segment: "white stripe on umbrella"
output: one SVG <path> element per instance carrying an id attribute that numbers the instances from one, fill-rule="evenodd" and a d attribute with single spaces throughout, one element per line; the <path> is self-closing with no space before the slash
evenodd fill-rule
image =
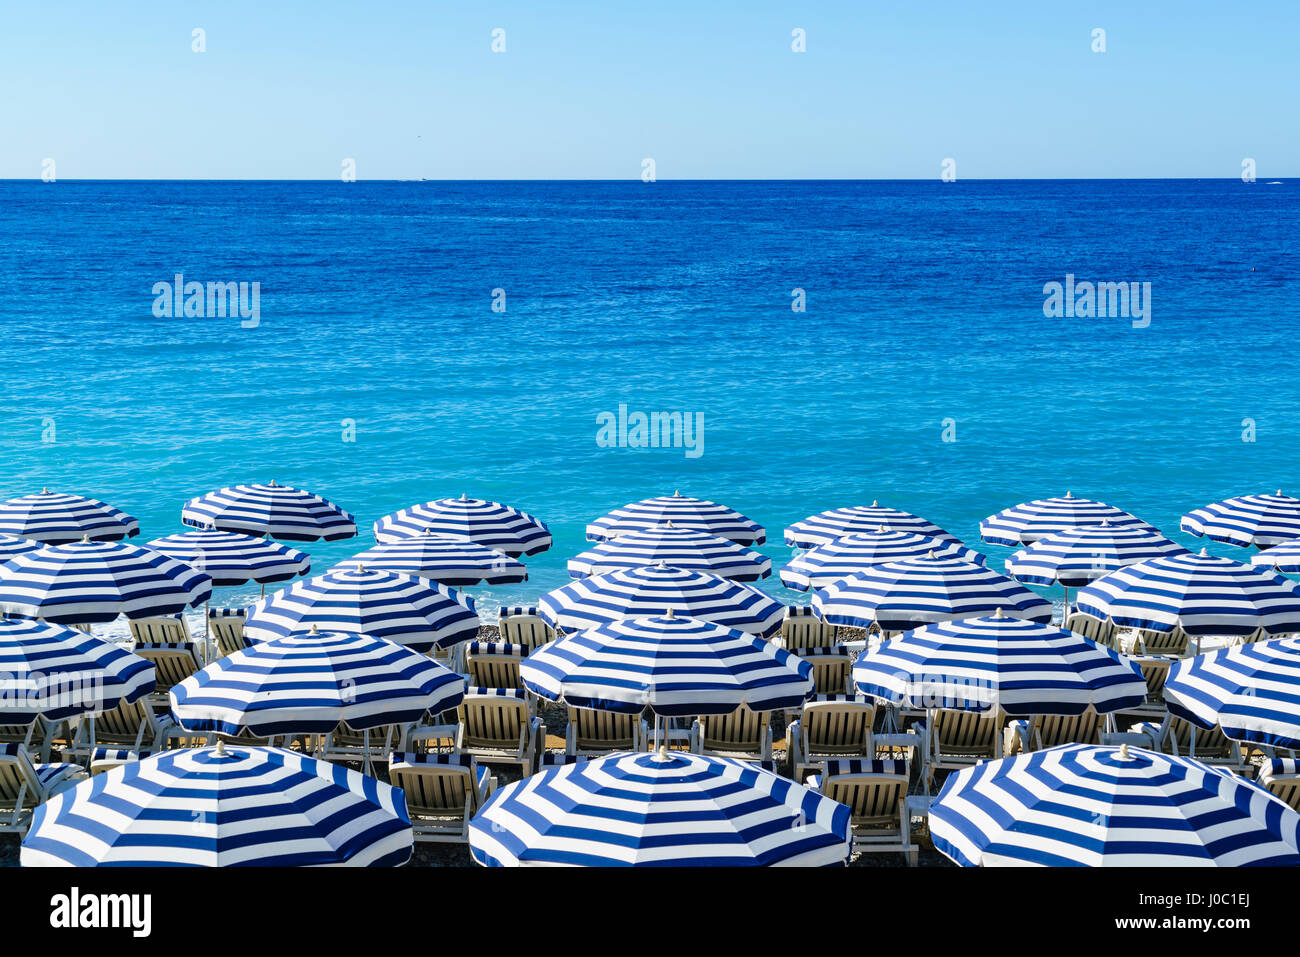
<path id="1" fill-rule="evenodd" d="M 366 567 L 426 578 L 451 586 L 471 586 L 481 582 L 492 585 L 527 581 L 527 570 L 521 562 L 503 552 L 478 544 L 460 536 L 430 533 L 376 545 L 338 563 L 336 569 Z"/>
<path id="2" fill-rule="evenodd" d="M 808 548 L 827 544 L 847 535 L 873 533 L 884 527 L 889 531 L 910 533 L 948 541 L 957 541 L 956 537 L 931 522 L 912 513 L 881 505 L 874 500 L 871 506 L 855 506 L 828 510 L 811 516 L 788 527 L 785 531 L 784 540 L 787 545 Z"/>
<path id="3" fill-rule="evenodd" d="M 676 527 L 700 531 L 747 546 L 760 545 L 765 542 L 765 533 L 762 527 L 734 509 L 710 501 L 682 495 L 676 490 L 673 495 L 648 498 L 615 509 L 588 525 L 586 531 L 587 540 L 605 541 L 630 532 L 639 532 L 670 522 Z"/>
<path id="4" fill-rule="evenodd" d="M 847 535 L 811 549 L 793 559 L 781 572 L 781 580 L 787 587 L 804 591 L 823 588 L 835 581 L 877 565 L 912 558 L 923 558 L 931 554 L 939 558 L 953 558 L 978 564 L 986 564 L 986 557 L 954 539 L 943 539 L 880 527 L 874 532 Z"/>
<path id="5" fill-rule="evenodd" d="M 1113 526 L 1149 526 L 1129 513 L 1105 503 L 1075 497 L 1068 491 L 1064 496 L 1026 502 L 1004 510 L 986 518 L 980 525 L 981 536 L 984 542 L 1014 547 L 1030 544 L 1041 538 L 1075 527 L 1108 523 Z"/>
<path id="6" fill-rule="evenodd" d="M 272 481 L 264 484 L 249 484 L 222 488 L 190 500 L 182 509 L 182 522 L 189 526 L 258 535 L 268 535 L 273 538 L 294 541 L 332 541 L 350 538 L 357 534 L 355 516 L 319 495 Z"/>
<path id="7" fill-rule="evenodd" d="M 670 522 L 640 531 L 627 532 L 599 543 L 567 562 L 570 577 L 579 578 L 621 569 L 661 564 L 705 572 L 736 581 L 749 582 L 769 577 L 771 565 L 770 559 L 758 552 L 712 534 L 687 528 L 679 528 Z"/>
<path id="8" fill-rule="evenodd" d="M 458 499 L 449 498 L 430 501 L 391 513 L 375 523 L 373 529 L 376 543 L 384 544 L 431 533 L 456 535 L 514 557 L 538 554 L 550 548 L 552 541 L 549 529 L 545 523 L 531 515 L 500 503 L 470 498 L 463 495 Z"/>
<path id="9" fill-rule="evenodd" d="M 52 492 L 45 488 L 41 493 L 30 494 L 0 502 L 0 532 L 51 544 L 78 542 L 88 537 L 93 541 L 116 541 L 138 535 L 138 521 L 128 514 L 99 500 L 72 494 Z"/>
<path id="10" fill-rule="evenodd" d="M 1275 495 L 1259 494 L 1230 498 L 1187 513 L 1181 521 L 1181 528 L 1191 534 L 1238 546 L 1254 545 L 1263 548 L 1300 539 L 1300 499 L 1285 495 L 1279 490 Z"/>
<path id="11" fill-rule="evenodd" d="M 289 580 L 309 573 L 311 558 L 306 552 L 264 538 L 213 529 L 202 529 L 151 540 L 146 546 L 209 575 L 217 587 L 233 586 L 251 582 L 266 584 Z"/>

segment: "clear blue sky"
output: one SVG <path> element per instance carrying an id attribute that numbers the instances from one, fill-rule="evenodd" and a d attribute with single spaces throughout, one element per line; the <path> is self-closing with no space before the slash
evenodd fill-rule
<path id="1" fill-rule="evenodd" d="M 359 179 L 638 178 L 643 157 L 655 158 L 659 178 L 932 178 L 945 157 L 955 158 L 959 177 L 1235 177 L 1245 156 L 1255 158 L 1261 179 L 1300 175 L 1300 2 L 1177 0 L 1086 3 L 1039 0 L 864 2 L 493 2 L 274 0 L 80 2 L 53 5 L 7 2 L 0 32 L 0 178 L 37 178 L 44 157 L 54 158 L 59 178 L 338 178 L 342 158 L 355 157 Z M 806 30 L 807 53 L 791 52 L 791 30 Z M 506 29 L 506 53 L 491 52 L 491 30 Z M 1105 28 L 1107 52 L 1092 53 L 1091 30 Z M 191 52 L 193 28 L 206 30 L 206 53 Z"/>

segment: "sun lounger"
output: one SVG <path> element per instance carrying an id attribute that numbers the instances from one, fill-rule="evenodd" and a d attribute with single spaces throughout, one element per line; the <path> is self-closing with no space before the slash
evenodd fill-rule
<path id="1" fill-rule="evenodd" d="M 639 714 L 633 714 L 581 708 L 570 706 L 568 712 L 565 754 L 572 756 L 586 756 L 626 750 L 640 751 L 648 747 L 649 730 L 646 720 Z"/>
<path id="2" fill-rule="evenodd" d="M 839 759 L 826 761 L 823 772 L 807 777 L 807 786 L 850 808 L 853 851 L 872 853 L 902 853 L 908 865 L 916 866 L 920 851 L 911 841 L 911 816 L 907 808 L 910 773 L 908 762 L 904 760 Z"/>
<path id="3" fill-rule="evenodd" d="M 189 640 L 178 643 L 135 643 L 129 650 L 153 664 L 155 669 L 155 690 L 148 698 L 152 707 L 161 714 L 170 711 L 169 692 L 173 686 L 201 670 L 203 666 L 197 645 Z"/>
<path id="4" fill-rule="evenodd" d="M 24 834 L 30 822 L 31 811 L 52 796 L 86 778 L 85 770 L 73 763 L 35 763 L 24 745 L 18 742 L 0 743 L 0 832 Z"/>
<path id="5" fill-rule="evenodd" d="M 207 619 L 210 638 L 214 639 L 217 657 L 224 657 L 236 651 L 246 648 L 248 644 L 244 637 L 244 629 L 246 618 L 246 608 L 212 608 Z"/>
<path id="6" fill-rule="evenodd" d="M 1082 714 L 1073 716 L 1053 715 L 1036 715 L 1029 718 L 1012 720 L 1006 727 L 1004 734 L 1004 753 L 1008 756 L 1023 752 L 1035 751 L 1070 743 L 1099 744 L 1103 726 L 1103 718 L 1090 706 Z"/>
<path id="7" fill-rule="evenodd" d="M 791 765 L 791 775 L 797 782 L 827 759 L 855 757 L 874 758 L 873 727 L 877 708 L 868 698 L 847 694 L 819 695 L 805 704 L 799 717 L 787 726 L 786 749 Z"/>
<path id="8" fill-rule="evenodd" d="M 927 740 L 925 774 L 927 793 L 933 784 L 934 772 L 938 770 L 957 770 L 973 766 L 984 761 L 1001 757 L 1007 716 L 998 708 L 983 712 L 935 709 L 928 712 L 926 718 L 914 729 Z"/>
<path id="9" fill-rule="evenodd" d="M 1260 785 L 1296 810 L 1300 810 L 1300 762 L 1293 758 L 1275 758 L 1264 761 L 1258 780 Z"/>
<path id="10" fill-rule="evenodd" d="M 830 647 L 836 645 L 836 626 L 828 624 L 816 617 L 813 608 L 804 606 L 788 606 L 785 610 L 780 633 L 780 645 L 788 651 L 796 652 L 806 649 Z"/>
<path id="11" fill-rule="evenodd" d="M 544 746 L 544 727 L 540 718 L 531 716 L 524 690 L 469 687 L 458 709 L 459 723 L 456 731 L 455 748 L 457 753 L 470 753 L 489 763 L 519 764 L 525 777 L 531 773 L 533 763 Z"/>
<path id="12" fill-rule="evenodd" d="M 734 711 L 727 714 L 701 715 L 693 724 L 691 731 L 691 748 L 695 753 L 757 761 L 771 760 L 773 743 L 771 712 L 755 712 L 743 705 Z"/>
<path id="13" fill-rule="evenodd" d="M 1081 635 L 1103 646 L 1117 650 L 1119 646 L 1117 635 L 1117 629 L 1113 622 L 1108 619 L 1103 621 L 1081 613 L 1073 613 L 1066 620 L 1066 629 Z"/>
<path id="14" fill-rule="evenodd" d="M 407 752 L 394 752 L 388 755 L 389 782 L 403 791 L 415 841 L 465 843 L 468 838 L 468 824 L 495 789 L 497 783 L 487 767 L 480 767 L 472 754 L 426 754 Z"/>
<path id="15" fill-rule="evenodd" d="M 526 655 L 556 637 L 556 632 L 542 619 L 536 606 L 503 606 L 500 611 L 498 626 L 500 640 L 507 643 L 523 645 Z"/>
<path id="16" fill-rule="evenodd" d="M 38 715 L 32 722 L 24 725 L 0 726 L 0 743 L 20 743 L 25 747 L 30 755 L 43 762 L 49 762 L 52 749 L 55 742 L 60 736 L 66 737 L 66 722 L 49 722 Z"/>
<path id="17" fill-rule="evenodd" d="M 97 746 L 124 748 L 137 751 L 143 748 L 156 750 L 174 735 L 182 736 L 186 734 L 166 715 L 156 715 L 146 697 L 130 703 L 123 701 L 116 708 L 96 715 L 93 721 L 87 716 L 77 719 L 75 731 L 70 747 L 65 751 L 65 757 L 88 760 Z M 90 735 L 93 722 L 93 741 Z"/>
<path id="18" fill-rule="evenodd" d="M 177 645 L 189 643 L 193 640 L 182 618 L 178 616 L 148 617 L 128 620 L 128 626 L 133 644 L 166 644 Z"/>
<path id="19" fill-rule="evenodd" d="M 90 760 L 90 775 L 94 776 L 105 772 L 117 767 L 151 756 L 153 752 L 147 749 L 134 750 L 123 748 L 96 747 L 92 753 Z"/>
<path id="20" fill-rule="evenodd" d="M 1227 738 L 1218 726 L 1208 730 L 1196 726 L 1182 718 L 1168 714 L 1162 723 L 1142 722 L 1131 726 L 1129 732 L 1147 735 L 1150 740 L 1152 749 L 1177 756 L 1189 757 L 1206 764 L 1223 767 L 1245 775 L 1253 769 L 1238 743 Z"/>
<path id="21" fill-rule="evenodd" d="M 811 664 L 814 684 L 814 695 L 851 693 L 850 680 L 852 661 L 845 646 L 824 647 L 803 649 L 796 652 L 797 656 Z"/>
<path id="22" fill-rule="evenodd" d="M 1179 658 L 1188 656 L 1191 641 L 1190 636 L 1180 628 L 1176 628 L 1169 632 L 1160 632 L 1136 629 L 1120 636 L 1121 651 L 1127 654 Z"/>
<path id="23" fill-rule="evenodd" d="M 468 643 L 465 654 L 466 671 L 470 684 L 481 687 L 502 688 L 523 688 L 519 667 L 527 653 L 523 644 L 475 640 Z"/>

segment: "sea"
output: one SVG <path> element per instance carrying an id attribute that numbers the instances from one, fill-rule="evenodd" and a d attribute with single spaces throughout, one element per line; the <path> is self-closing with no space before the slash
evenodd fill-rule
<path id="1" fill-rule="evenodd" d="M 463 494 L 508 503 L 545 519 L 555 536 L 552 550 L 528 559 L 527 583 L 470 590 L 487 618 L 500 603 L 529 603 L 569 580 L 565 561 L 585 548 L 585 524 L 617 506 L 674 491 L 727 504 L 765 526 L 775 570 L 792 556 L 783 527 L 822 509 L 875 502 L 916 512 L 985 551 L 998 567 L 1010 550 L 978 543 L 981 518 L 1021 501 L 1071 493 L 1126 508 L 1192 548 L 1204 543 L 1178 532 L 1182 513 L 1233 494 L 1300 490 L 1300 318 L 1300 181 L 1178 180 L 1077 181 L 373 182 L 0 181 L 0 498 L 48 488 L 99 497 L 139 517 L 143 541 L 180 531 L 183 502 L 220 486 L 272 480 L 320 493 L 358 515 L 357 539 L 309 546 L 315 573 L 372 544 L 371 523 L 388 512 L 426 500 Z M 244 283 L 246 315 L 171 308 L 180 283 Z M 638 414 L 692 423 L 690 436 L 664 428 L 658 447 L 605 423 Z M 761 586 L 787 602 L 808 600 L 781 587 L 775 575 Z M 216 596 L 231 605 L 257 596 L 254 585 Z M 1211 553 L 1245 557 L 1241 549 L 1210 544 Z"/>

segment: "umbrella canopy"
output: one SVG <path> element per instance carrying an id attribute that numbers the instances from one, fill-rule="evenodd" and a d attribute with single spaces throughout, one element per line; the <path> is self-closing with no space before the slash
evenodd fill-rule
<path id="1" fill-rule="evenodd" d="M 0 534 L 0 564 L 14 556 L 35 550 L 41 547 L 41 543 L 31 539 L 5 534 Z"/>
<path id="2" fill-rule="evenodd" d="M 1016 617 L 1043 622 L 1051 621 L 1052 605 L 1010 579 L 982 565 L 959 560 L 927 557 L 886 563 L 846 577 L 812 593 L 812 605 L 818 617 L 829 624 L 869 628 L 874 622 L 885 632 L 905 631 L 925 624 L 992 613 L 1000 609 Z"/>
<path id="3" fill-rule="evenodd" d="M 610 572 L 575 581 L 547 593 L 539 602 L 539 614 L 552 626 L 568 632 L 574 632 L 621 619 L 661 614 L 670 609 L 677 615 L 698 619 L 767 638 L 779 631 L 785 607 L 753 587 L 701 572 L 661 565 Z"/>
<path id="4" fill-rule="evenodd" d="M 550 549 L 552 542 L 551 534 L 546 524 L 536 517 L 500 503 L 470 498 L 463 495 L 458 499 L 448 498 L 435 500 L 403 509 L 385 516 L 373 525 L 376 543 L 384 544 L 431 533 L 455 535 L 514 557 L 537 554 Z"/>
<path id="5" fill-rule="evenodd" d="M 207 574 L 212 578 L 214 587 L 234 586 L 250 582 L 266 584 L 289 580 L 309 573 L 311 560 L 307 553 L 273 541 L 244 534 L 210 529 L 203 529 L 164 537 L 149 541 L 148 547 Z"/>
<path id="6" fill-rule="evenodd" d="M 590 866 L 831 866 L 845 863 L 850 850 L 849 808 L 772 772 L 742 761 L 678 752 L 625 752 L 548 769 L 498 790 L 469 824 L 470 852 L 484 866 L 571 865 Z"/>
<path id="7" fill-rule="evenodd" d="M 55 721 L 79 715 L 113 710 L 123 701 L 134 702 L 155 689 L 155 669 L 151 663 L 106 640 L 60 625 L 45 622 L 0 618 L 0 726 L 24 726 L 41 717 Z"/>
<path id="8" fill-rule="evenodd" d="M 299 581 L 274 594 L 263 597 L 250 608 L 243 635 L 250 642 L 268 641 L 317 626 L 321 630 L 359 633 L 390 640 L 422 652 L 451 646 L 476 637 L 480 622 L 471 599 L 438 584 L 390 572 L 361 568 L 330 571 L 310 579 Z"/>
<path id="9" fill-rule="evenodd" d="M 823 588 L 833 582 L 876 565 L 913 558 L 924 558 L 931 554 L 939 558 L 951 558 L 983 565 L 987 558 L 952 538 L 943 539 L 907 532 L 887 529 L 882 526 L 873 532 L 847 535 L 811 549 L 790 561 L 780 573 L 781 582 L 792 589 L 804 591 Z"/>
<path id="10" fill-rule="evenodd" d="M 1294 573 L 1300 572 L 1300 541 L 1295 541 L 1272 546 L 1251 556 L 1251 565 L 1273 568 L 1281 572 Z"/>
<path id="11" fill-rule="evenodd" d="M 601 542 L 567 562 L 570 577 L 581 578 L 621 569 L 664 564 L 680 568 L 702 571 L 735 581 L 750 582 L 768 577 L 771 569 L 770 559 L 758 552 L 712 534 L 687 528 L 678 528 L 671 522 L 641 531 L 628 532 Z"/>
<path id="12" fill-rule="evenodd" d="M 1218 649 L 1175 662 L 1169 673 L 1163 695 L 1170 712 L 1208 730 L 1218 724 L 1230 739 L 1275 748 L 1300 749 L 1300 637 L 1293 636 Z"/>
<path id="13" fill-rule="evenodd" d="M 464 537 L 439 533 L 428 533 L 377 545 L 339 563 L 334 569 L 365 567 L 425 578 L 451 586 L 470 586 L 482 583 L 491 585 L 524 582 L 527 578 L 527 570 L 521 562 L 500 551 L 476 543 Z"/>
<path id="14" fill-rule="evenodd" d="M 891 531 L 911 533 L 939 539 L 956 541 L 955 537 L 938 526 L 909 512 L 879 505 L 876 500 L 869 506 L 855 506 L 828 510 L 809 517 L 788 527 L 785 531 L 784 540 L 787 545 L 807 548 L 827 544 L 846 535 L 877 532 L 882 526 Z"/>
<path id="15" fill-rule="evenodd" d="M 648 707 L 661 716 L 728 714 L 744 704 L 756 712 L 800 707 L 813 691 L 811 664 L 754 635 L 690 618 L 672 615 L 627 619 L 608 623 L 551 642 L 531 653 L 520 668 L 526 688 L 543 697 L 579 707 L 636 714 Z"/>
<path id="16" fill-rule="evenodd" d="M 82 541 L 88 537 L 91 541 L 116 541 L 135 536 L 139 533 L 138 520 L 124 512 L 99 500 L 72 494 L 52 492 L 44 488 L 40 493 L 29 494 L 0 502 L 0 532 L 48 544 L 59 544 Z"/>
<path id="17" fill-rule="evenodd" d="M 1300 631 L 1300 586 L 1271 571 L 1207 554 L 1204 550 L 1198 555 L 1188 553 L 1150 560 L 1122 568 L 1079 590 L 1077 610 L 1100 620 L 1112 619 L 1118 626 L 1164 632 L 1180 627 L 1190 635 L 1245 636 L 1260 628 L 1271 634 Z"/>
<path id="18" fill-rule="evenodd" d="M 36 808 L 20 854 L 22 866 L 397 866 L 410 859 L 414 839 L 401 790 L 357 772 L 282 749 L 220 745 L 216 747 L 167 751 L 111 769 L 62 792 Z"/>
<path id="19" fill-rule="evenodd" d="M 356 731 L 415 722 L 427 712 L 438 713 L 458 706 L 464 694 L 465 679 L 430 658 L 407 647 L 365 634 L 313 631 L 262 642 L 219 659 L 171 688 L 171 710 L 184 730 L 236 735 L 246 731 L 256 737 L 286 734 L 327 734 L 343 722 Z"/>
<path id="20" fill-rule="evenodd" d="M 267 483 L 240 485 L 219 489 L 190 500 L 182 509 L 182 522 L 189 526 L 258 535 L 292 541 L 332 541 L 350 538 L 357 534 L 355 517 L 329 500 L 307 491 L 271 482 Z"/>
<path id="21" fill-rule="evenodd" d="M 80 542 L 63 545 L 50 545 L 14 557 L 0 567 L 0 612 L 24 618 L 37 618 L 60 623 L 98 623 L 111 621 L 121 614 L 131 618 L 179 614 L 187 607 L 204 604 L 210 597 L 212 584 L 209 576 L 151 549 L 118 542 Z"/>
<path id="22" fill-rule="evenodd" d="M 1099 714 L 1140 706 L 1147 695 L 1147 685 L 1136 664 L 1082 636 L 1051 625 L 1009 617 L 991 616 L 930 624 L 885 641 L 860 656 L 853 667 L 853 679 L 860 693 L 909 708 L 985 711 L 995 708 L 1011 715 L 1080 715 L 1090 706 Z"/>
<path id="23" fill-rule="evenodd" d="M 1115 526 L 1104 522 L 1097 525 L 1079 526 L 1039 538 L 1032 544 L 1017 551 L 1005 561 L 1005 568 L 1011 577 L 1022 583 L 1044 585 L 1062 584 L 1066 587 L 1081 587 L 1119 568 L 1167 555 L 1186 554 L 1188 550 L 1166 538 L 1155 529 L 1145 526 Z"/>
<path id="24" fill-rule="evenodd" d="M 604 541 L 632 532 L 644 531 L 671 522 L 675 527 L 704 532 L 745 546 L 760 545 L 765 542 L 765 532 L 762 527 L 737 511 L 711 501 L 685 496 L 676 490 L 673 495 L 648 498 L 613 510 L 587 526 L 586 537 L 592 541 Z"/>
<path id="25" fill-rule="evenodd" d="M 1195 510 L 1184 515 L 1180 524 L 1182 530 L 1194 535 L 1207 537 L 1212 540 L 1244 547 L 1252 545 L 1264 548 L 1300 539 L 1300 499 L 1285 495 L 1279 490 L 1275 495 L 1259 494 L 1230 498 Z"/>
<path id="26" fill-rule="evenodd" d="M 984 542 L 1014 547 L 1030 544 L 1041 538 L 1079 526 L 1098 525 L 1104 522 L 1114 526 L 1149 526 L 1131 514 L 1113 506 L 1083 498 L 1076 498 L 1068 491 L 1064 496 L 1026 502 L 999 512 L 985 519 L 980 525 L 981 536 Z"/>
<path id="27" fill-rule="evenodd" d="M 963 866 L 1295 866 L 1300 864 L 1300 814 L 1258 786 L 1229 772 L 1189 759 L 1144 750 L 1071 744 L 983 763 L 951 774 L 930 811 L 930 826 L 935 848 Z"/>

